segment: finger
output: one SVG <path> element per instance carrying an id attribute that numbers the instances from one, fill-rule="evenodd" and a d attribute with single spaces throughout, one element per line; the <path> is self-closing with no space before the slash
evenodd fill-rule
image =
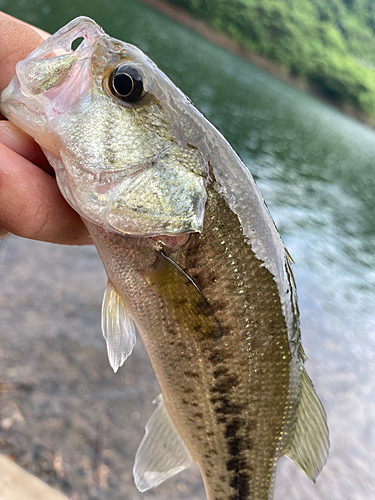
<path id="1" fill-rule="evenodd" d="M 2 208 L 0 214 L 0 227 L 22 237 L 63 244 L 75 244 L 79 245 L 92 243 L 84 224 L 78 215 L 64 200 L 57 186 L 55 179 L 26 159 L 20 156 L 2 144 L 0 144 L 0 204 Z"/>
<path id="2" fill-rule="evenodd" d="M 2 70 L 12 69 L 14 65 L 13 60 L 9 68 L 9 55 L 14 56 L 17 51 L 17 39 L 23 36 L 25 29 L 34 32 L 34 39 L 28 38 L 21 41 L 28 53 L 44 39 L 48 38 L 49 34 L 37 28 L 31 26 L 4 13 L 0 12 L 0 24 L 2 28 L 0 31 L 0 59 L 2 63 Z M 54 171 L 49 164 L 40 148 L 35 141 L 25 134 L 12 124 L 8 122 L 3 122 L 4 118 L 0 113 L 0 141 L 11 149 L 34 163 L 52 175 L 54 175 Z M 12 34 L 12 45 L 6 44 L 7 40 Z M 0 89 L 1 87 L 1 81 L 4 74 L 0 74 Z M 35 39 L 35 32 L 39 35 Z M 21 57 L 25 54 L 17 53 Z"/>
<path id="3" fill-rule="evenodd" d="M 16 127 L 13 123 L 3 120 L 0 123 L 0 142 L 10 149 L 38 166 L 51 175 L 54 176 L 54 171 L 42 151 L 39 145 L 28 135 Z"/>
<path id="4" fill-rule="evenodd" d="M 43 39 L 34 29 L 29 26 L 1 13 L 0 16 L 0 60 L 1 64 L 0 81 L 0 90 L 4 89 L 8 84 L 10 80 L 15 74 L 15 67 L 17 62 L 23 59 L 32 51 L 42 43 Z"/>
<path id="5" fill-rule="evenodd" d="M 47 39 L 50 35 L 50 34 L 43 30 L 27 23 L 8 14 L 4 12 L 0 11 L 0 18 L 4 18 L 18 23 L 29 27 L 39 34 L 43 39 Z"/>

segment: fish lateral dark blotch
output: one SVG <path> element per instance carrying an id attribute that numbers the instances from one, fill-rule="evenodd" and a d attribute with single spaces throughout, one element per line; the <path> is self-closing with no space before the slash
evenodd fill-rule
<path id="1" fill-rule="evenodd" d="M 237 473 L 241 470 L 245 470 L 246 468 L 246 460 L 238 457 L 236 457 L 229 459 L 226 463 L 226 469 L 229 471 L 233 471 Z"/>
<path id="2" fill-rule="evenodd" d="M 229 370 L 227 366 L 220 366 L 213 370 L 213 374 L 215 378 L 217 378 L 223 375 L 224 375 L 228 374 Z"/>
<path id="3" fill-rule="evenodd" d="M 237 437 L 233 437 L 229 439 L 228 438 L 227 444 L 228 450 L 230 455 L 235 456 L 239 455 L 243 448 L 243 438 Z"/>
<path id="4" fill-rule="evenodd" d="M 186 335 L 190 335 L 194 334 L 199 340 L 205 340 L 211 338 L 218 342 L 223 335 L 221 327 L 216 318 L 215 314 L 208 301 L 190 277 L 174 262 L 162 252 L 156 252 L 155 262 L 152 270 L 147 272 L 141 272 L 147 282 L 152 288 L 157 296 L 161 298 L 165 304 L 166 308 L 170 313 L 175 321 L 182 326 Z"/>
<path id="5" fill-rule="evenodd" d="M 228 438 L 234 437 L 240 429 L 243 424 L 238 418 L 234 418 L 229 422 L 227 423 L 225 433 L 225 437 Z"/>
<path id="6" fill-rule="evenodd" d="M 223 394 L 225 394 L 229 392 L 237 386 L 239 382 L 239 377 L 234 374 L 228 374 L 226 375 L 221 377 L 216 380 L 214 385 L 211 390 L 213 392 L 217 392 Z"/>

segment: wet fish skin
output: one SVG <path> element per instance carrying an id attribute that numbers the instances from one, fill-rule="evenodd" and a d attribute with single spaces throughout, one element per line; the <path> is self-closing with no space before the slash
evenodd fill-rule
<path id="1" fill-rule="evenodd" d="M 185 246 L 174 251 L 163 248 L 155 250 L 154 244 L 139 251 L 131 248 L 139 243 L 130 238 L 126 244 L 121 236 L 117 244 L 110 242 L 96 228 L 89 227 L 111 280 L 122 295 L 126 294 L 129 286 L 134 287 L 134 295 L 131 302 L 133 318 L 138 326 L 161 387 L 167 409 L 194 460 L 199 463 L 205 482 L 208 498 L 218 500 L 268 498 L 276 460 L 285 446 L 285 439 L 292 426 L 298 398 L 289 395 L 289 367 L 291 360 L 284 319 L 282 314 L 275 281 L 254 255 L 238 230 L 237 239 L 233 240 L 233 226 L 238 226 L 238 221 L 217 194 L 213 192 L 208 198 L 203 234 L 193 236 Z M 142 278 L 154 272 L 160 250 L 166 253 L 191 277 L 208 300 L 220 327 L 206 336 L 177 324 L 164 298 L 159 296 L 158 300 Z M 233 282 L 232 271 L 238 267 L 241 283 Z M 130 255 L 133 262 L 132 269 L 125 269 Z M 247 308 L 252 309 L 246 317 L 243 312 Z M 239 286 L 241 293 L 232 293 Z M 179 307 L 186 308 L 186 304 L 181 303 Z"/>
<path id="2" fill-rule="evenodd" d="M 18 76 L 2 96 L 1 111 L 42 144 L 54 168 L 62 193 L 83 218 L 98 249 L 110 281 L 103 305 L 103 326 L 112 365 L 116 371 L 132 350 L 134 332 L 129 325 L 134 321 L 142 337 L 163 393 L 136 458 L 135 479 L 141 491 L 156 485 L 188 465 L 192 459 L 199 464 L 209 500 L 268 500 L 272 498 L 276 460 L 285 453 L 314 480 L 325 462 L 329 446 L 325 414 L 302 364 L 305 360 L 301 344 L 296 294 L 289 258 L 254 181 L 228 143 L 144 54 L 134 47 L 108 37 L 91 19 L 81 17 L 63 28 L 19 65 Z M 136 104 L 122 103 L 108 92 L 108 80 L 114 68 L 125 62 L 143 73 L 146 96 Z M 68 50 L 73 39 L 84 35 L 83 46 L 61 58 L 41 59 L 56 48 Z M 165 437 L 165 443 L 160 443 L 160 433 Z"/>

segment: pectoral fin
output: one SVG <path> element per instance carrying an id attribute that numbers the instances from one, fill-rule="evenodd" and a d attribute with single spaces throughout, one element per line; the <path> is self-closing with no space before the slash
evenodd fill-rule
<path id="1" fill-rule="evenodd" d="M 188 331 L 196 334 L 201 338 L 207 338 L 211 337 L 216 339 L 221 337 L 221 329 L 214 315 L 214 313 L 207 299 L 202 293 L 190 277 L 174 262 L 162 253 L 158 253 L 154 272 L 143 273 L 144 278 L 153 288 L 155 292 L 164 302 L 176 321 Z"/>
<path id="2" fill-rule="evenodd" d="M 143 492 L 162 483 L 167 479 L 187 468 L 193 462 L 189 452 L 174 426 L 165 407 L 161 394 L 154 402 L 158 402 L 158 406 L 149 420 L 146 425 L 146 433 L 137 452 L 133 471 L 135 483 L 139 491 Z"/>
<path id="3" fill-rule="evenodd" d="M 297 415 L 296 425 L 290 442 L 284 454 L 303 470 L 310 479 L 314 481 L 323 467 L 328 457 L 329 443 L 329 437 L 325 411 L 314 389 L 312 382 L 307 374 L 304 367 L 301 376 L 301 397 Z"/>
<path id="4" fill-rule="evenodd" d="M 109 280 L 103 297 L 102 310 L 102 330 L 107 346 L 107 350 L 110 364 L 115 373 L 118 369 L 122 365 L 131 353 L 134 346 L 136 338 L 135 333 L 135 325 L 122 298 Z"/>

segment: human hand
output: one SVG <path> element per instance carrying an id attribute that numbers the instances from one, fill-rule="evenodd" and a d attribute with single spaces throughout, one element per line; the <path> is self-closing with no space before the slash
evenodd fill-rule
<path id="1" fill-rule="evenodd" d="M 55 243 L 77 245 L 92 243 L 91 239 L 80 217 L 66 202 L 58 189 L 52 168 L 47 161 L 40 148 L 32 138 L 21 131 L 13 124 L 7 121 L 0 114 L 0 238 L 10 232 L 22 237 Z M 23 59 L 49 36 L 47 33 L 0 12 L 0 92 L 6 87 L 15 73 L 15 66 L 17 62 Z"/>

